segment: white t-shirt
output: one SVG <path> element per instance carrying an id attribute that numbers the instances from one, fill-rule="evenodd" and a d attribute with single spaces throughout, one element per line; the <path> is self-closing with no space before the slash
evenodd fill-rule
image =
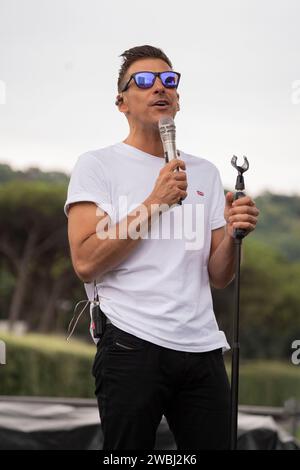
<path id="1" fill-rule="evenodd" d="M 208 263 L 211 243 L 211 231 L 225 225 L 224 213 L 225 197 L 219 173 L 216 167 L 209 161 L 180 152 L 180 158 L 185 161 L 188 187 L 187 191 L 188 195 L 181 205 L 175 205 L 159 216 L 127 258 L 112 270 L 96 280 L 99 293 L 101 309 L 115 326 L 129 333 L 158 345 L 175 350 L 191 352 L 202 352 L 218 348 L 229 349 L 225 334 L 219 330 L 214 314 L 207 267 Z M 105 148 L 87 152 L 79 157 L 71 176 L 64 210 L 66 215 L 70 203 L 85 201 L 93 202 L 110 216 L 113 225 L 144 201 L 152 191 L 161 168 L 165 165 L 165 160 L 147 153 L 122 142 Z M 94 287 L 93 283 L 86 283 L 85 287 L 88 298 L 93 301 Z"/>

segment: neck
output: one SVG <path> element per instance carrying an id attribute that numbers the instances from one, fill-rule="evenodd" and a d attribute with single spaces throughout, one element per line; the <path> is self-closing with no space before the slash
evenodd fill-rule
<path id="1" fill-rule="evenodd" d="M 140 129 L 132 127 L 128 136 L 123 142 L 136 148 L 142 151 L 161 158 L 164 158 L 164 152 L 162 143 L 159 131 L 157 126 L 153 127 Z"/>

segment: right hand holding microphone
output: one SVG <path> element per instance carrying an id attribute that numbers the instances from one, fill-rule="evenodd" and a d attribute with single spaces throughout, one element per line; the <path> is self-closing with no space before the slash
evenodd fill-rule
<path id="1" fill-rule="evenodd" d="M 154 203 L 161 204 L 167 204 L 169 207 L 175 204 L 178 204 L 180 200 L 186 199 L 187 195 L 187 179 L 185 171 L 178 171 L 178 169 L 184 170 L 186 169 L 185 162 L 177 158 L 172 160 L 168 163 L 161 169 L 153 190 L 150 196 Z"/>

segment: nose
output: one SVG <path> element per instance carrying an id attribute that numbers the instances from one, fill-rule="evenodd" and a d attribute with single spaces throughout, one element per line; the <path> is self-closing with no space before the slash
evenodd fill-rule
<path id="1" fill-rule="evenodd" d="M 165 93 L 165 87 L 163 85 L 161 80 L 159 76 L 157 76 L 156 75 L 155 80 L 153 87 L 153 92 L 156 93 L 161 93 L 161 92 Z"/>

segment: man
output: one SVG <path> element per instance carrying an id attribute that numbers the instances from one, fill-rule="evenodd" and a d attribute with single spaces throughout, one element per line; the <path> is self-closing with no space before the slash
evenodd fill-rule
<path id="1" fill-rule="evenodd" d="M 225 200 L 219 173 L 215 166 L 206 160 L 180 152 L 181 157 L 166 164 L 157 123 L 162 116 L 175 116 L 179 108 L 178 86 L 180 74 L 173 71 L 171 62 L 161 50 L 150 46 L 139 46 L 124 52 L 119 77 L 116 104 L 129 122 L 129 135 L 124 141 L 106 148 L 88 152 L 80 157 L 72 173 L 65 210 L 69 218 L 68 232 L 73 266 L 80 279 L 84 281 L 89 300 L 93 299 L 93 281 L 98 285 L 101 307 L 108 320 L 104 334 L 99 342 L 93 368 L 104 440 L 103 449 L 154 449 L 157 428 L 164 413 L 179 449 L 224 449 L 228 447 L 229 421 L 229 386 L 222 355 L 229 347 L 223 332 L 219 331 L 213 310 L 210 287 L 223 288 L 234 278 L 234 228 L 243 228 L 249 233 L 254 230 L 259 212 L 251 198 L 244 197 L 233 203 L 233 193 L 228 193 Z M 184 216 L 185 232 L 179 236 L 163 237 L 171 223 L 171 214 L 176 233 Z M 191 242 L 191 234 L 196 236 L 196 243 Z"/>

